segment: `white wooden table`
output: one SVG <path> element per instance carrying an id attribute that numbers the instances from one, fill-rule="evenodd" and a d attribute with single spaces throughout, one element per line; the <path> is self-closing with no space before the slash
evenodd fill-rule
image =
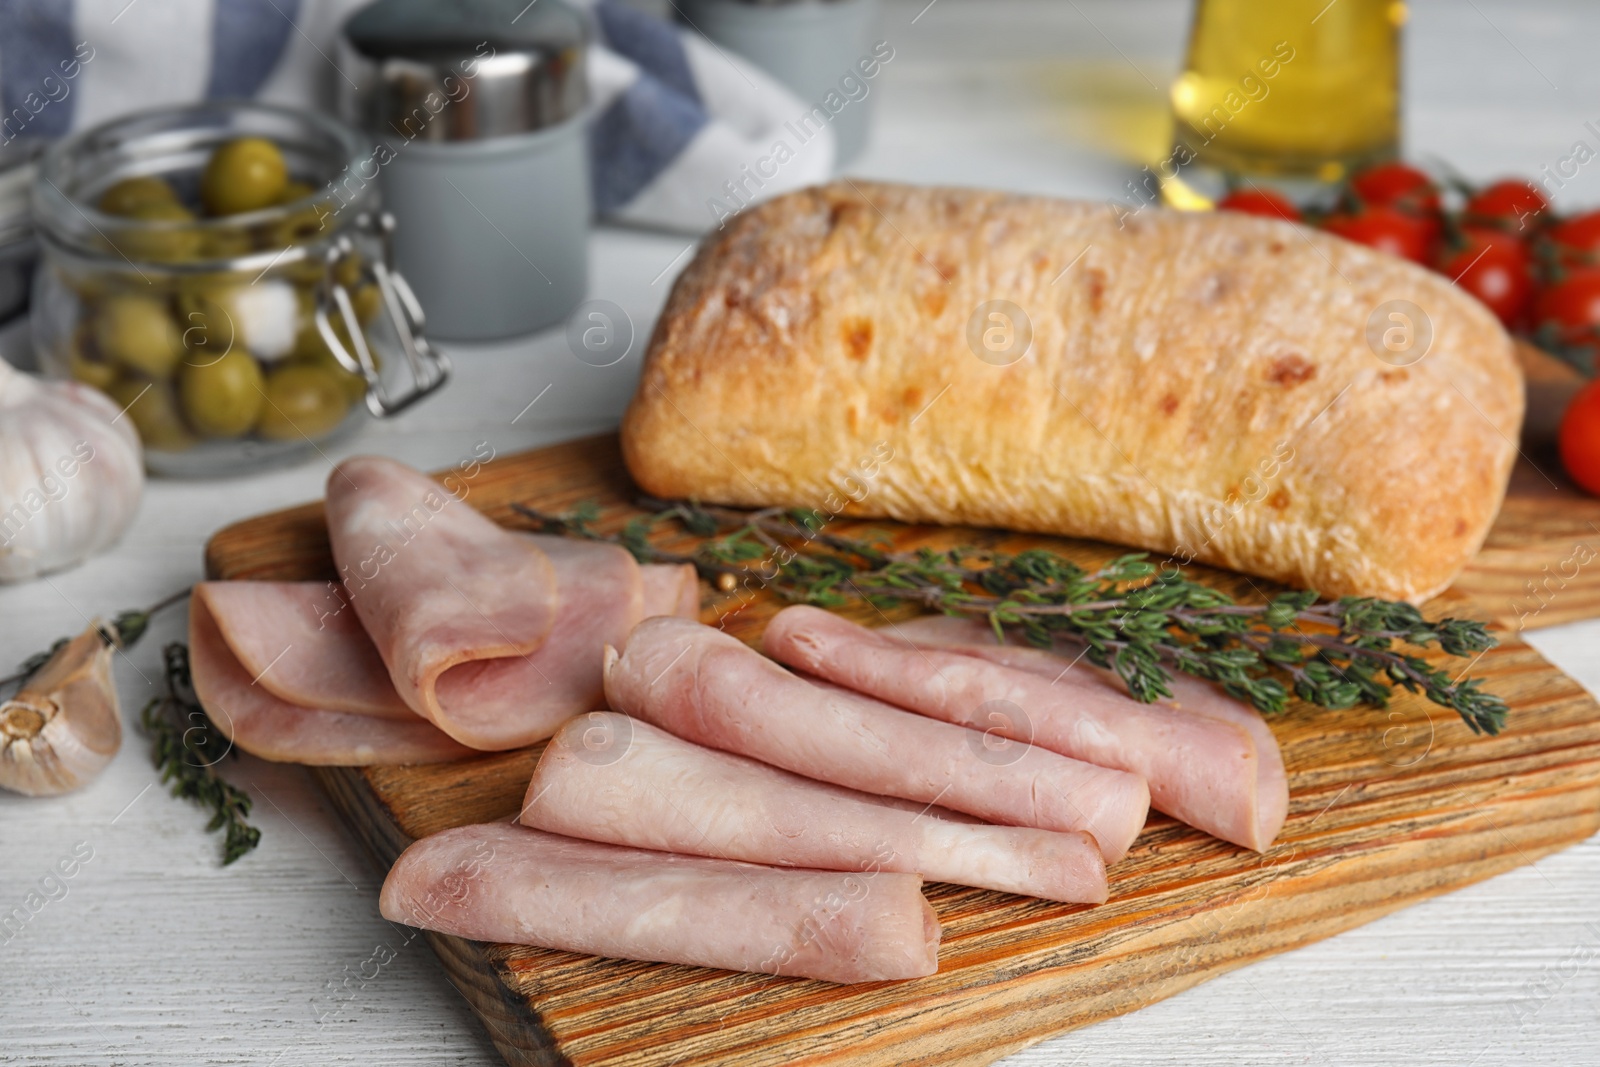
<path id="1" fill-rule="evenodd" d="M 245 759 L 228 770 L 256 799 L 261 848 L 226 870 L 200 810 L 167 798 L 153 782 L 144 740 L 131 730 L 119 757 L 91 788 L 56 800 L 0 796 L 0 914 L 22 903 L 60 857 L 86 846 L 94 856 L 12 939 L 0 932 L 0 1064 L 496 1064 L 493 1049 L 426 949 L 376 914 L 378 879 L 303 770 Z M 1600 839 L 1291 954 L 1253 965 L 1138 1013 L 1067 1035 L 1013 1057 L 1011 1064 L 1285 1063 L 1600 1064 Z M 897 53 L 873 89 L 879 109 L 876 138 L 855 172 L 874 177 L 966 183 L 1090 197 L 1114 196 L 1130 169 L 1095 146 L 1137 140 L 1155 119 L 1181 49 L 1188 5 L 1100 0 L 890 0 L 883 33 Z M 1600 10 L 1577 1 L 1531 5 L 1502 0 L 1415 5 L 1406 68 L 1409 154 L 1447 160 L 1472 177 L 1534 173 L 1567 153 L 1600 102 L 1600 68 L 1592 61 Z M 556 332 L 508 345 L 453 349 L 459 376 L 446 394 L 338 451 L 380 451 L 426 468 L 448 466 L 485 441 L 501 455 L 614 426 L 638 372 L 638 352 L 604 370 L 578 363 Z M 226 482 L 152 483 L 135 526 L 116 550 L 66 575 L 0 591 L 0 662 L 14 661 L 99 614 L 148 603 L 199 578 L 203 540 L 225 522 L 320 496 L 325 463 Z M 593 293 L 626 307 L 643 339 L 686 255 L 682 237 L 602 230 L 594 235 Z M 1600 621 L 1534 634 L 1533 643 L 1592 690 L 1600 690 Z M 153 692 L 161 644 L 181 634 L 181 616 L 168 617 L 117 669 L 127 721 Z M 1589 167 L 1560 194 L 1563 206 L 1600 202 L 1600 165 Z"/>

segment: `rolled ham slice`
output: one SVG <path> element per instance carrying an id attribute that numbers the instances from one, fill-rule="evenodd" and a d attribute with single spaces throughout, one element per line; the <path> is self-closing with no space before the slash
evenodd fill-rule
<path id="1" fill-rule="evenodd" d="M 382 457 L 356 456 L 336 465 L 327 482 L 326 514 L 334 558 L 356 612 L 383 659 L 398 694 L 407 705 L 468 744 L 479 730 L 459 728 L 453 719 L 462 706 L 446 707 L 437 691 L 442 677 L 470 668 L 482 689 L 496 690 L 485 678 L 485 661 L 520 661 L 543 645 L 557 618 L 557 578 L 552 560 L 531 538 L 502 529 L 418 471 Z M 456 684 L 450 691 L 455 700 L 471 699 L 473 687 Z M 516 711 L 475 702 L 478 715 Z"/>
<path id="2" fill-rule="evenodd" d="M 1035 745 L 996 745 L 984 733 L 921 716 L 867 698 L 822 688 L 798 677 L 727 634 L 689 620 L 659 617 L 645 620 L 629 635 L 624 653 L 606 650 L 605 693 L 610 707 L 702 745 L 746 756 L 803 776 L 865 792 L 951 808 L 995 823 L 1093 835 L 1108 862 L 1121 857 L 1143 825 L 1150 798 L 1139 776 L 1070 759 Z"/>
<path id="3" fill-rule="evenodd" d="M 1000 645 L 993 629 L 981 620 L 927 614 L 880 632 L 921 647 L 940 647 L 973 655 L 1048 678 L 1052 683 L 1093 690 L 1095 699 L 1131 699 L 1114 672 L 1083 662 L 1074 663 L 1053 652 L 1022 645 Z M 1180 712 L 1209 717 L 1236 724 L 1250 734 L 1257 756 L 1257 840 L 1269 843 L 1277 837 L 1288 812 L 1288 778 L 1277 739 L 1258 711 L 1227 696 L 1205 681 L 1175 672 L 1170 682 L 1174 697 L 1155 702 Z"/>
<path id="4" fill-rule="evenodd" d="M 988 825 L 912 802 L 874 796 L 801 777 L 750 759 L 692 744 L 644 722 L 613 712 L 595 712 L 572 719 L 550 740 L 530 783 L 519 821 L 537 829 L 619 845 L 767 864 L 844 871 L 900 871 L 933 880 L 999 890 L 1063 902 L 1100 903 L 1106 899 L 1105 861 L 1091 835 Z"/>
<path id="5" fill-rule="evenodd" d="M 254 683 L 289 704 L 402 720 L 416 720 L 419 716 L 399 698 L 381 657 L 335 582 L 201 582 L 193 588 L 194 602 L 202 602 L 238 663 Z"/>
<path id="6" fill-rule="evenodd" d="M 699 616 L 699 589 L 697 572 L 692 564 L 645 564 L 640 566 L 643 588 L 644 616 L 669 615 L 693 619 Z"/>
<path id="7" fill-rule="evenodd" d="M 781 610 L 769 623 L 762 647 L 780 662 L 949 723 L 985 727 L 1072 757 L 1140 775 L 1149 783 L 1151 806 L 1219 838 L 1257 850 L 1266 849 L 1281 827 L 1287 794 L 1262 797 L 1260 761 L 1252 732 L 1237 722 L 1138 702 L 1108 686 L 1066 685 L 1037 673 L 947 649 L 911 647 L 887 633 L 862 627 L 821 609 L 798 605 Z M 984 714 L 1001 702 L 1022 714 L 996 716 Z"/>
<path id="8" fill-rule="evenodd" d="M 464 757 L 472 752 L 421 718 L 411 714 L 405 719 L 388 719 L 324 708 L 298 706 L 284 701 L 262 685 L 256 684 L 229 647 L 209 610 L 209 596 L 197 596 L 191 601 L 189 631 L 191 676 L 196 695 L 217 728 L 243 750 L 266 760 L 314 765 L 352 766 L 443 762 Z"/>
<path id="9" fill-rule="evenodd" d="M 717 859 L 653 852 L 573 839 L 509 824 L 482 824 L 451 829 L 413 843 L 397 860 L 381 888 L 380 912 L 392 921 L 476 940 L 520 944 L 604 956 L 814 978 L 837 983 L 901 980 L 935 973 L 940 927 L 914 875 L 882 871 L 862 874 L 772 868 Z"/>

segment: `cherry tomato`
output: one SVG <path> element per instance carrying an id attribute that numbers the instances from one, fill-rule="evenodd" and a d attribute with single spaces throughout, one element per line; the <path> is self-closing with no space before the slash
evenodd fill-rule
<path id="1" fill-rule="evenodd" d="M 1549 237 L 1556 247 L 1557 257 L 1560 262 L 1570 265 L 1589 265 L 1600 264 L 1600 210 L 1572 217 L 1561 222 L 1549 230 Z"/>
<path id="2" fill-rule="evenodd" d="M 1600 337 L 1600 269 L 1573 271 L 1562 281 L 1544 290 L 1539 296 L 1533 308 L 1536 328 L 1553 328 L 1560 343 L 1571 345 L 1594 345 Z"/>
<path id="3" fill-rule="evenodd" d="M 1302 221 L 1302 215 L 1292 202 L 1275 191 L 1252 188 L 1234 190 L 1216 204 L 1217 210 L 1226 210 L 1268 217 L 1274 217 L 1296 222 Z"/>
<path id="4" fill-rule="evenodd" d="M 1372 247 L 1384 252 L 1420 263 L 1428 262 L 1435 232 L 1434 221 L 1405 213 L 1391 207 L 1374 207 L 1357 214 L 1333 215 L 1324 220 L 1322 228 L 1343 238 Z"/>
<path id="5" fill-rule="evenodd" d="M 1369 207 L 1392 206 L 1423 213 L 1436 213 L 1440 206 L 1440 193 L 1430 177 L 1424 172 L 1404 164 L 1391 162 L 1372 167 L 1358 173 L 1351 180 L 1351 190 Z"/>
<path id="6" fill-rule="evenodd" d="M 1600 379 L 1589 383 L 1573 398 L 1562 419 L 1558 435 L 1558 448 L 1563 465 L 1574 481 L 1591 494 L 1600 495 Z"/>
<path id="7" fill-rule="evenodd" d="M 1536 221 L 1550 207 L 1547 200 L 1536 186 L 1523 180 L 1507 179 L 1495 182 L 1485 187 L 1469 199 L 1465 206 L 1464 213 L 1483 221 L 1499 223 L 1514 232 L 1525 233 L 1533 229 Z"/>
<path id="8" fill-rule="evenodd" d="M 1493 228 L 1468 226 L 1463 229 L 1464 245 L 1447 251 L 1440 261 L 1438 270 L 1486 305 L 1509 330 L 1520 324 L 1524 318 L 1534 290 L 1530 256 L 1524 243 L 1514 235 Z"/>

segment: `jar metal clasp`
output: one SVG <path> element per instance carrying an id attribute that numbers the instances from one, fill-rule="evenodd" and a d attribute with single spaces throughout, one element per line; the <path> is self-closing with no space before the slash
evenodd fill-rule
<path id="1" fill-rule="evenodd" d="M 328 251 L 329 280 L 320 293 L 315 314 L 316 328 L 336 360 L 349 372 L 360 375 L 367 383 L 366 406 L 376 418 L 397 414 L 444 386 L 451 373 L 450 361 L 427 341 L 425 313 L 408 283 L 394 266 L 393 234 L 395 223 L 392 214 L 363 212 L 355 221 L 354 227 L 381 240 L 383 259 L 362 269 L 370 271 L 404 353 L 410 373 L 410 383 L 395 391 L 386 386 L 363 332 L 349 289 L 338 282 L 334 267 L 357 252 L 349 235 L 341 235 Z M 338 313 L 346 330 L 343 336 L 335 328 L 332 315 Z"/>

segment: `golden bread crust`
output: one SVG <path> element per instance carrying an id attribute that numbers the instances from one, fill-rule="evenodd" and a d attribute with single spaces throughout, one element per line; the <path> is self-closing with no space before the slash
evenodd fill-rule
<path id="1" fill-rule="evenodd" d="M 1444 589 L 1481 545 L 1505 492 L 1523 411 L 1523 387 L 1508 337 L 1490 312 L 1438 274 L 1293 224 L 1236 214 L 1191 215 L 1153 209 L 1121 219 L 1110 206 L 989 192 L 848 182 L 793 193 L 743 213 L 703 247 L 678 281 L 652 338 L 638 390 L 622 423 L 623 454 L 636 481 L 651 494 L 746 506 L 783 504 L 912 521 L 990 526 L 1102 539 L 1232 568 L 1323 592 L 1419 599 Z M 1374 308 L 1404 299 L 1424 310 L 1434 334 L 1426 357 L 1405 367 L 1377 358 L 1365 335 Z M 978 358 L 968 342 L 969 321 L 980 304 L 1000 299 L 1024 309 L 1033 330 L 1028 354 L 1004 366 Z"/>

